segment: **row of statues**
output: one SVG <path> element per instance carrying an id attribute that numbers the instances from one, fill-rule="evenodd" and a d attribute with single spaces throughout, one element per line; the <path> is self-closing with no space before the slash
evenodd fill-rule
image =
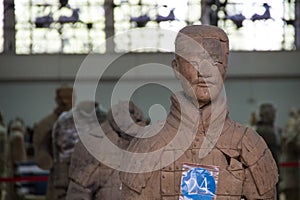
<path id="1" fill-rule="evenodd" d="M 194 191 L 187 190 L 183 195 L 182 180 L 184 163 L 189 163 L 195 166 L 199 164 L 205 167 L 214 166 L 218 167 L 218 178 L 215 190 L 211 192 L 212 198 L 221 199 L 276 199 L 276 185 L 278 181 L 278 172 L 276 163 L 266 143 L 253 129 L 240 125 L 229 118 L 224 89 L 224 82 L 226 75 L 228 61 L 229 47 L 228 38 L 224 31 L 214 26 L 194 25 L 183 28 L 178 34 L 175 41 L 175 57 L 172 64 L 175 74 L 183 87 L 183 91 L 172 95 L 171 100 L 172 104 L 166 120 L 153 125 L 148 128 L 143 128 L 146 124 L 143 116 L 138 120 L 133 116 L 142 116 L 133 112 L 132 122 L 143 124 L 135 128 L 136 133 L 144 137 L 133 137 L 120 128 L 118 123 L 114 123 L 114 115 L 108 114 L 107 118 L 103 123 L 101 120 L 89 122 L 88 114 L 85 115 L 86 123 L 82 123 L 82 127 L 74 128 L 73 113 L 65 113 L 59 117 L 58 112 L 68 107 L 64 102 L 55 112 L 45 124 L 38 127 L 50 129 L 47 137 L 57 138 L 53 141 L 53 155 L 54 159 L 38 159 L 43 156 L 36 155 L 41 166 L 52 166 L 49 187 L 51 187 L 49 199 L 124 199 L 128 200 L 141 199 L 187 199 Z M 95 158 L 90 153 L 85 144 L 79 141 L 78 134 L 75 128 L 83 129 L 86 134 L 97 136 L 97 130 L 92 127 L 100 122 L 107 137 L 120 148 L 133 153 L 126 156 L 119 164 L 124 166 L 121 171 L 111 168 Z M 134 155 L 148 152 L 161 151 L 153 160 L 136 163 Z M 86 104 L 82 110 L 78 107 L 73 108 L 70 112 L 95 111 L 94 104 Z M 169 145 L 177 135 L 184 134 L 188 144 L 187 148 L 181 144 L 183 138 L 179 139 L 177 144 Z M 38 141 L 44 141 L 41 138 L 34 141 L 39 149 Z M 63 174 L 69 174 L 69 179 L 63 179 Z M 174 158 L 171 162 L 164 162 L 169 157 Z M 41 137 L 43 132 L 36 131 L 37 136 Z M 137 173 L 134 169 L 148 169 Z M 204 194 L 198 191 L 195 195 L 199 197 Z M 197 181 L 202 176 L 194 175 L 195 180 Z M 43 143 L 42 148 L 49 147 Z M 63 131 L 66 127 L 70 131 Z M 54 124 L 54 130 L 50 130 Z M 39 154 L 44 151 L 38 150 Z M 61 130 L 65 134 L 60 134 Z"/>
<path id="2" fill-rule="evenodd" d="M 50 170 L 47 195 L 46 199 L 88 200 L 97 199 L 122 199 L 126 200 L 145 199 L 157 200 L 200 199 L 273 199 L 277 198 L 276 186 L 278 182 L 278 156 L 277 135 L 271 138 L 260 133 L 274 131 L 269 125 L 273 126 L 272 106 L 266 104 L 261 108 L 270 120 L 258 122 L 256 130 L 242 125 L 230 119 L 224 89 L 229 53 L 229 40 L 224 31 L 218 27 L 202 25 L 187 26 L 180 30 L 175 40 L 175 56 L 172 62 L 172 67 L 183 88 L 182 92 L 174 93 L 171 97 L 171 108 L 166 120 L 150 124 L 140 109 L 131 102 L 125 101 L 113 106 L 108 113 L 100 109 L 99 103 L 92 101 L 76 102 L 76 98 L 72 87 L 64 86 L 57 89 L 56 94 L 57 107 L 51 114 L 40 121 L 34 129 L 33 140 L 37 165 L 43 169 Z M 97 147 L 83 141 L 81 137 L 86 137 L 93 141 L 103 141 L 104 136 L 118 148 L 122 149 L 118 167 L 109 166 L 104 159 L 110 159 L 115 152 L 105 155 L 103 161 L 93 154 L 97 151 Z M 283 139 L 287 145 L 295 141 L 292 135 Z M 141 159 L 137 160 L 136 155 L 146 155 Z M 100 126 L 105 135 L 98 132 Z M 126 118 L 126 113 L 130 113 L 130 119 Z M 76 121 L 75 116 L 80 116 Z"/>

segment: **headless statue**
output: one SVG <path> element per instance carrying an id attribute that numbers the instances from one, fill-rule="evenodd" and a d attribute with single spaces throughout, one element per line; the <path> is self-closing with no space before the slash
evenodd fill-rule
<path id="1" fill-rule="evenodd" d="M 90 145 L 88 150 L 83 141 L 79 141 L 75 146 L 71 161 L 71 164 L 69 170 L 69 177 L 70 181 L 67 193 L 66 200 L 106 200 L 121 199 L 121 182 L 119 176 L 119 171 L 112 168 L 97 160 L 89 151 L 91 147 Z M 108 113 L 107 118 L 101 125 L 103 131 L 110 141 L 120 148 L 122 149 L 126 149 L 133 135 L 139 131 L 139 127 L 141 126 L 145 126 L 147 122 L 141 110 L 135 106 L 132 102 L 125 101 L 115 105 L 113 107 Z M 84 130 L 82 134 L 86 134 L 90 136 L 92 140 L 100 140 L 103 136 L 99 134 L 98 124 L 94 125 L 89 123 L 89 127 L 95 127 L 90 130 Z M 126 115 L 127 111 L 128 107 L 130 115 L 133 121 L 127 120 Z M 102 145 L 100 141 L 98 145 Z M 141 125 L 136 127 L 136 124 Z"/>

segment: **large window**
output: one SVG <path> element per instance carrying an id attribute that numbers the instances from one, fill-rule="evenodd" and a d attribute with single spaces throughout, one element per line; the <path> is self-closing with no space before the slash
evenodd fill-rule
<path id="1" fill-rule="evenodd" d="M 87 53 L 91 52 L 100 53 L 105 53 L 105 45 L 101 45 L 105 40 L 104 24 L 105 20 L 105 15 L 103 7 L 103 0 L 46 0 L 20 0 L 15 1 L 16 31 L 16 54 L 57 53 Z"/>
<path id="2" fill-rule="evenodd" d="M 186 25 L 199 24 L 210 24 L 223 28 L 230 38 L 230 50 L 252 51 L 257 50 L 296 50 L 295 38 L 299 36 L 299 28 L 296 29 L 295 0 L 201 0 L 101 0 L 14 0 L 15 6 L 15 50 L 17 54 L 61 53 L 66 54 L 105 53 L 108 46 L 108 51 L 119 52 L 159 52 L 169 51 L 163 48 L 164 44 L 175 39 L 169 37 L 164 30 L 171 30 L 176 32 Z M 105 43 L 106 36 L 115 35 L 114 42 L 111 49 L 111 42 Z M 1 17 L 0 26 L 3 27 L 3 14 L 5 9 L 2 2 L 0 7 Z M 3 28 L 0 29 L 0 53 L 3 49 Z M 129 30 L 140 30 L 130 34 L 126 34 Z M 144 28 L 156 28 L 151 30 L 141 30 Z M 9 32 L 4 32 L 10 36 Z M 154 48 L 147 48 L 149 46 Z"/>
<path id="3" fill-rule="evenodd" d="M 212 8 L 216 10 L 218 21 L 217 25 L 222 28 L 228 33 L 231 43 L 231 50 L 291 50 L 295 48 L 294 42 L 295 34 L 295 29 L 293 25 L 293 22 L 295 18 L 295 1 L 293 0 L 285 1 L 287 0 L 266 0 L 262 1 L 254 0 L 229 0 L 227 1 L 223 0 L 218 4 L 214 4 Z"/>
<path id="4" fill-rule="evenodd" d="M 117 34 L 133 28 L 150 27 L 157 27 L 177 31 L 184 26 L 190 24 L 209 24 L 221 27 L 226 31 L 230 39 L 230 50 L 290 50 L 295 49 L 294 41 L 295 35 L 295 29 L 293 23 L 295 16 L 295 0 L 267 0 L 263 1 L 259 0 L 210 0 L 202 1 L 192 0 L 162 0 L 158 1 L 148 0 L 114 0 L 116 6 L 114 10 L 115 20 L 114 27 Z M 164 36 L 161 31 L 156 30 L 156 32 L 152 31 L 141 33 L 131 38 L 129 34 L 127 39 L 116 40 L 116 51 L 132 51 L 137 44 L 135 43 L 145 43 L 150 40 L 157 45 L 157 49 L 150 49 L 150 51 L 155 51 L 159 50 L 160 40 L 164 40 Z M 139 51 L 149 51 L 149 49 L 139 49 Z"/>
<path id="5" fill-rule="evenodd" d="M 162 42 L 169 36 L 159 29 L 164 29 L 171 30 L 176 32 L 186 25 L 191 24 L 200 24 L 201 10 L 201 1 L 197 0 L 114 0 L 115 7 L 114 10 L 114 24 L 115 34 L 123 34 L 129 29 L 146 27 L 153 28 L 158 28 L 150 31 L 140 32 L 136 35 L 128 35 L 128 38 L 121 37 L 121 40 L 116 37 L 115 44 L 115 51 L 119 52 L 126 51 L 165 51 L 162 48 Z M 135 47 L 139 47 L 144 45 L 147 46 L 150 41 L 158 48 L 144 48 L 135 49 Z"/>

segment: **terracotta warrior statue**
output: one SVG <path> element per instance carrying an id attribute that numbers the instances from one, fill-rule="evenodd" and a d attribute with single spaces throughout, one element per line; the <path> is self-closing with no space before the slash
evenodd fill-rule
<path id="1" fill-rule="evenodd" d="M 53 174 L 51 170 L 53 166 L 53 160 L 52 137 L 51 137 L 53 126 L 62 112 L 70 110 L 72 108 L 73 88 L 68 85 L 62 85 L 56 89 L 56 94 L 55 99 L 57 106 L 52 113 L 43 118 L 36 126 L 34 129 L 33 138 L 34 155 L 37 165 L 41 168 L 45 170 L 50 170 L 50 173 L 48 181 L 48 188 L 46 198 L 48 200 L 54 199 L 52 195 L 54 193 L 49 189 L 54 187 L 52 187 Z"/>
<path id="2" fill-rule="evenodd" d="M 288 165 L 281 168 L 281 174 L 282 180 L 280 183 L 280 188 L 285 195 L 286 199 L 296 200 L 300 198 L 300 172 L 299 168 L 300 152 L 300 112 L 294 108 L 290 110 L 288 121 L 287 119 L 285 130 L 282 135 L 282 156 L 281 161 L 286 164 Z"/>
<path id="3" fill-rule="evenodd" d="M 26 162 L 27 160 L 26 148 L 24 136 L 25 130 L 25 126 L 24 122 L 21 118 L 17 118 L 12 120 L 11 120 L 8 125 L 8 153 L 9 155 L 7 161 L 7 167 L 8 165 L 7 173 L 8 177 L 14 177 L 16 173 L 16 169 L 17 165 L 21 162 Z M 6 199 L 10 200 L 11 199 L 19 199 L 19 195 L 16 190 L 16 184 L 13 182 L 9 183 L 6 183 L 7 192 L 6 195 Z"/>
<path id="4" fill-rule="evenodd" d="M 73 153 L 69 170 L 69 176 L 70 180 L 66 200 L 104 200 L 121 199 L 121 182 L 119 178 L 119 172 L 116 170 L 111 168 L 100 162 L 88 151 L 83 142 L 79 141 L 76 145 Z M 135 125 L 146 126 L 146 120 L 141 110 L 132 103 L 126 101 L 112 106 L 115 108 L 108 111 L 107 120 L 101 124 L 102 129 L 110 141 L 122 149 L 126 149 L 130 141 L 135 133 L 139 131 L 139 126 Z M 83 131 L 83 134 L 88 134 L 92 136 L 93 140 L 103 137 L 98 133 L 98 129 L 95 126 L 95 129 Z M 127 111 L 127 107 L 129 111 L 132 121 L 125 120 L 124 116 Z M 94 125 L 89 124 L 91 128 Z M 125 104 L 129 104 L 128 108 Z M 119 118 L 116 121 L 115 118 Z"/>
<path id="5" fill-rule="evenodd" d="M 129 166 L 128 170 L 120 173 L 122 184 L 122 200 L 138 200 L 142 199 L 161 200 L 196 199 L 202 199 L 200 195 L 204 195 L 203 199 L 223 199 L 239 200 L 243 198 L 251 200 L 258 199 L 276 199 L 276 184 L 278 180 L 277 168 L 271 152 L 264 141 L 253 129 L 241 125 L 229 119 L 225 98 L 223 84 L 227 69 L 229 49 L 229 40 L 224 31 L 214 26 L 197 25 L 183 27 L 178 34 L 175 41 L 175 57 L 171 64 L 183 88 L 183 92 L 172 95 L 171 100 L 172 104 L 166 121 L 160 124 L 160 128 L 155 134 L 148 130 L 140 135 L 144 136 L 132 140 L 127 150 L 136 153 L 152 153 L 163 149 L 158 157 L 153 157 L 153 162 L 133 162 L 129 157 L 124 159 L 124 164 Z M 178 134 L 185 134 L 177 143 L 173 142 L 176 138 Z M 210 197 L 204 197 L 209 191 L 209 185 L 213 186 Z M 131 168 L 145 169 L 141 174 Z M 170 162 L 164 162 L 173 156 L 174 160 Z M 153 164 L 153 170 L 146 166 Z M 183 144 L 188 144 L 187 148 L 182 148 Z M 213 175 L 218 173 L 218 177 L 213 179 Z M 191 171 L 185 171 L 188 165 Z"/>
<path id="6" fill-rule="evenodd" d="M 53 171 L 53 184 L 51 189 L 52 193 L 53 199 L 57 200 L 61 199 L 65 199 L 69 182 L 68 177 L 71 158 L 73 152 L 76 144 L 79 140 L 78 129 L 85 129 L 87 132 L 93 123 L 102 123 L 106 118 L 106 113 L 102 110 L 100 108 L 97 102 L 91 101 L 81 101 L 72 109 L 68 111 L 64 112 L 60 115 L 53 128 L 52 136 L 53 146 L 53 161 L 54 163 L 52 171 Z M 75 126 L 74 115 L 80 115 L 83 122 L 83 126 Z M 94 114 L 96 114 L 97 118 L 93 118 Z"/>
<path id="7" fill-rule="evenodd" d="M 0 113 L 0 177 L 5 177 L 7 172 L 8 162 L 8 142 L 7 133 L 7 129 L 2 116 L 1 111 Z M 2 188 L 3 183 L 0 183 L 0 188 Z M 2 193 L 2 189 L 0 193 L 1 195 Z"/>
<path id="8" fill-rule="evenodd" d="M 256 132 L 264 139 L 274 158 L 278 168 L 279 167 L 280 153 L 280 144 L 281 130 L 279 127 L 275 126 L 276 110 L 272 103 L 264 103 L 260 105 L 259 112 L 260 119 L 259 120 L 256 124 Z M 278 187 L 278 183 L 277 186 L 277 199 L 279 199 Z"/>
<path id="9" fill-rule="evenodd" d="M 266 141 L 266 143 L 271 151 L 274 158 L 277 164 L 279 164 L 280 148 L 280 140 L 281 132 L 280 128 L 275 126 L 276 109 L 275 108 L 271 103 L 264 103 L 260 105 L 259 113 L 260 115 L 260 119 L 256 124 L 256 130 L 259 135 Z"/>
<path id="10" fill-rule="evenodd" d="M 63 85 L 56 89 L 56 95 L 55 99 L 57 106 L 52 113 L 42 119 L 36 126 L 34 130 L 33 138 L 33 142 L 35 154 L 35 159 L 39 167 L 43 169 L 48 170 L 53 166 L 52 147 L 52 142 L 51 137 L 53 126 L 62 112 L 70 110 L 72 107 L 73 88 L 67 85 Z"/>
<path id="11" fill-rule="evenodd" d="M 12 163 L 15 164 L 19 162 L 23 162 L 27 160 L 26 148 L 25 141 L 25 126 L 23 120 L 19 118 L 16 118 L 9 123 L 9 138 L 8 138 L 10 143 L 9 148 L 10 148 L 11 160 Z"/>
<path id="12" fill-rule="evenodd" d="M 7 132 L 7 128 L 4 122 L 4 120 L 2 116 L 2 114 L 0 111 L 0 177 L 7 177 L 8 173 L 9 164 L 8 141 Z M 0 197 L 5 196 L 6 184 L 4 183 L 0 183 Z"/>

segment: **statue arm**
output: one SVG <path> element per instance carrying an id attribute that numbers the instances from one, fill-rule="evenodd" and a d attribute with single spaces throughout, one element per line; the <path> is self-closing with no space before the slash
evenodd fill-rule
<path id="1" fill-rule="evenodd" d="M 82 200 L 88 200 L 86 199 L 92 200 L 95 193 L 102 188 L 105 183 L 107 178 L 110 177 L 111 171 L 107 168 L 109 172 L 106 177 L 105 174 L 101 173 L 101 166 L 103 166 L 99 161 L 90 154 L 84 145 L 80 140 L 74 147 L 74 151 L 72 155 L 69 170 L 69 178 L 70 182 L 69 184 L 68 193 L 71 192 L 71 189 L 78 192 L 78 197 L 86 197 Z M 67 195 L 68 199 L 73 200 L 73 198 L 69 198 Z M 91 198 L 86 198 L 89 196 Z M 73 195 L 70 197 L 74 197 Z"/>
<path id="2" fill-rule="evenodd" d="M 147 199 L 146 197 L 142 197 L 144 196 L 143 193 L 139 193 L 135 191 L 126 185 L 124 184 L 122 184 L 122 196 L 121 194 L 122 199 L 127 200 L 132 200 Z"/>
<path id="3" fill-rule="evenodd" d="M 53 124 L 55 123 L 56 119 L 56 118 L 55 114 L 51 114 L 45 118 L 40 122 L 39 123 L 34 130 L 33 137 L 33 143 L 35 154 L 35 160 L 38 166 L 43 169 L 47 170 L 51 169 L 53 165 L 52 148 L 52 136 L 51 138 Z"/>
<path id="4" fill-rule="evenodd" d="M 67 193 L 66 198 L 66 200 L 92 200 L 92 193 L 89 189 L 82 186 L 83 185 L 78 184 L 72 180 L 71 180 L 69 184 Z"/>
<path id="5" fill-rule="evenodd" d="M 278 181 L 278 172 L 276 164 L 271 152 L 268 148 L 264 140 L 254 131 L 250 129 L 247 129 L 244 136 L 242 140 L 241 159 L 245 167 L 245 177 L 243 191 L 244 196 L 248 199 L 276 199 L 276 184 Z"/>
<path id="6" fill-rule="evenodd" d="M 159 200 L 161 199 L 160 192 L 160 188 L 159 175 L 160 175 L 159 171 L 155 171 L 155 172 L 150 173 L 130 174 L 126 174 L 124 177 L 124 173 L 121 173 L 122 189 L 122 196 L 121 194 L 122 199 L 127 200 L 135 200 L 146 199 Z"/>

